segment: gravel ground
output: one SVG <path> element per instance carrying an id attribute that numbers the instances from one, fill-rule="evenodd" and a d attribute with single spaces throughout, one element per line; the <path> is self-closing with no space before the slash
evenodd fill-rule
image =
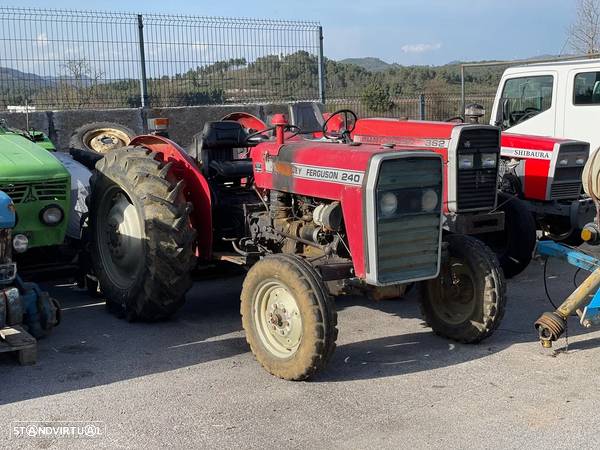
<path id="1" fill-rule="evenodd" d="M 599 448 L 600 438 L 590 414 L 600 402 L 597 379 L 600 367 L 600 331 L 584 331 L 573 318 L 569 327 L 568 352 L 563 338 L 552 351 L 541 349 L 532 324 L 543 311 L 551 309 L 544 296 L 541 262 L 534 262 L 525 273 L 509 282 L 509 307 L 501 327 L 491 338 L 476 346 L 455 344 L 433 335 L 419 317 L 415 292 L 403 300 L 374 303 L 361 298 L 345 298 L 338 301 L 340 335 L 336 352 L 328 368 L 311 382 L 286 382 L 270 376 L 256 363 L 245 342 L 239 316 L 239 278 L 198 282 L 189 294 L 186 306 L 172 321 L 154 324 L 127 323 L 107 314 L 102 303 L 69 285 L 50 285 L 51 290 L 64 306 L 63 322 L 50 337 L 40 343 L 38 365 L 20 368 L 8 355 L 0 355 L 0 446 L 45 448 L 64 447 L 156 448 L 160 446 L 222 448 L 326 447 L 357 448 L 377 447 L 394 448 Z M 102 421 L 103 436 L 85 440 L 34 438 L 7 441 L 15 420 L 72 421 Z M 552 260 L 548 268 L 548 286 L 556 302 L 572 290 L 574 269 Z"/>

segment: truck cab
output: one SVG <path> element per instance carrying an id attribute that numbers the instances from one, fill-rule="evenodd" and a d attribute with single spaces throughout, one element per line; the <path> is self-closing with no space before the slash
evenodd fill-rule
<path id="1" fill-rule="evenodd" d="M 496 94 L 491 116 L 491 124 L 499 126 L 511 133 L 574 139 L 590 143 L 591 151 L 600 146 L 600 134 L 595 125 L 600 119 L 600 58 L 580 60 L 533 64 L 508 68 L 503 75 Z"/>

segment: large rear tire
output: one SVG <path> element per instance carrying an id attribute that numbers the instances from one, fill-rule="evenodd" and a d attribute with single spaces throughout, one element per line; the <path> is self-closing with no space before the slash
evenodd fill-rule
<path id="1" fill-rule="evenodd" d="M 180 308 L 184 302 L 184 296 L 192 284 L 190 273 L 195 263 L 194 248 L 195 232 L 191 226 L 189 215 L 190 207 L 183 196 L 183 182 L 178 182 L 170 172 L 170 165 L 159 160 L 157 155 L 142 147 L 128 147 L 111 152 L 99 161 L 91 179 L 90 215 L 91 249 L 93 269 L 110 311 L 124 314 L 128 320 L 155 320 L 167 318 Z"/>
<path id="2" fill-rule="evenodd" d="M 449 257 L 443 264 L 438 278 L 421 283 L 421 310 L 426 322 L 436 334 L 463 343 L 477 343 L 491 335 L 499 325 L 505 312 L 506 298 L 504 277 L 496 257 L 487 246 L 475 238 L 463 235 L 447 235 Z"/>
<path id="3" fill-rule="evenodd" d="M 335 344 L 337 337 L 337 314 L 334 304 L 318 274 L 308 263 L 296 256 L 279 254 L 267 257 L 256 263 L 249 271 L 244 281 L 241 296 L 241 315 L 247 341 L 255 357 L 267 371 L 278 377 L 289 380 L 303 380 L 309 378 L 324 367 L 335 350 Z"/>
<path id="4" fill-rule="evenodd" d="M 478 235 L 477 237 L 487 244 L 496 254 L 506 278 L 511 278 L 522 272 L 531 262 L 536 243 L 536 222 L 524 202 L 516 197 L 503 193 L 498 193 L 498 210 L 505 212 L 505 223 L 504 230 L 496 232 Z"/>

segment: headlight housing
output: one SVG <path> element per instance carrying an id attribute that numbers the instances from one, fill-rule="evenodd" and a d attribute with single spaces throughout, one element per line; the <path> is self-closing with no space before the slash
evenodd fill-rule
<path id="1" fill-rule="evenodd" d="M 23 234 L 18 234 L 13 237 L 13 246 L 14 250 L 18 253 L 24 253 L 28 248 L 28 244 L 29 244 L 27 236 Z"/>
<path id="2" fill-rule="evenodd" d="M 54 226 L 62 222 L 64 218 L 64 213 L 61 207 L 57 205 L 48 205 L 40 211 L 40 221 L 46 225 L 50 226 Z"/>
<path id="3" fill-rule="evenodd" d="M 431 189 L 426 189 L 423 194 L 421 201 L 421 206 L 423 211 L 429 212 L 433 211 L 436 207 L 438 203 L 439 198 L 435 190 Z"/>
<path id="4" fill-rule="evenodd" d="M 495 153 L 482 153 L 481 156 L 481 167 L 486 169 L 491 168 L 495 168 L 497 164 L 497 154 Z"/>
<path id="5" fill-rule="evenodd" d="M 388 217 L 393 215 L 397 210 L 398 205 L 398 201 L 397 197 L 394 193 L 390 192 L 385 192 L 387 193 L 382 194 L 379 200 L 379 206 L 381 213 L 382 217 Z"/>
<path id="6" fill-rule="evenodd" d="M 567 158 L 563 158 L 559 160 L 558 165 L 563 166 L 567 166 L 569 162 Z"/>
<path id="7" fill-rule="evenodd" d="M 474 154 L 460 154 L 458 157 L 458 168 L 462 170 L 467 169 L 473 169 L 474 167 Z"/>

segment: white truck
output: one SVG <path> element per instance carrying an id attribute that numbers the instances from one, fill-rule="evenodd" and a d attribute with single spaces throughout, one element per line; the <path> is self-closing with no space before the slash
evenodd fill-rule
<path id="1" fill-rule="evenodd" d="M 507 68 L 503 75 L 496 94 L 491 114 L 491 123 L 513 133 L 573 139 L 590 143 L 590 149 L 594 150 L 600 146 L 600 70 L 600 59 L 584 59 L 546 63 L 537 63 Z"/>

